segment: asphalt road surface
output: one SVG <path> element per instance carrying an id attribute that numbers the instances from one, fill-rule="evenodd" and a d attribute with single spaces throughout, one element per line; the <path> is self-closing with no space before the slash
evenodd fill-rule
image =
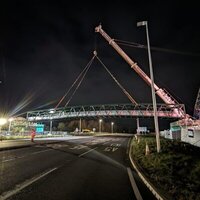
<path id="1" fill-rule="evenodd" d="M 30 147 L 19 149 L 3 151 L 0 152 L 0 200 L 8 199 L 11 200 L 42 200 L 46 199 L 51 200 L 126 200 L 142 199 L 147 200 L 156 199 L 145 186 L 134 171 L 130 170 L 130 165 L 127 152 L 127 145 L 130 137 L 87 137 L 87 138 L 68 140 L 53 144 L 40 144 Z"/>

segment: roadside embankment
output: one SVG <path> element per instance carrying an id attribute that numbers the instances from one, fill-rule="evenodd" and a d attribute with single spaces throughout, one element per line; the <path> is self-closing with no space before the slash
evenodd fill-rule
<path id="1" fill-rule="evenodd" d="M 134 138 L 131 143 L 130 149 L 131 157 L 138 168 L 141 172 L 152 185 L 158 190 L 161 195 L 167 199 L 180 200 L 186 200 L 190 199 L 195 200 L 200 200 L 200 156 L 200 148 L 193 146 L 189 144 L 178 141 L 174 141 L 161 138 L 161 152 L 157 154 L 156 147 L 156 141 L 155 137 L 151 136 L 140 136 L 138 139 Z"/>

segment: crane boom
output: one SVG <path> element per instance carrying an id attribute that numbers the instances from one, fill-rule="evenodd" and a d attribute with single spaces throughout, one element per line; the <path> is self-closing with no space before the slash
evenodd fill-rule
<path id="1" fill-rule="evenodd" d="M 122 49 L 107 33 L 103 30 L 101 25 L 100 25 L 95 28 L 95 32 L 99 32 L 108 42 L 118 53 L 119 55 L 123 57 L 126 62 L 130 65 L 132 69 L 134 69 L 137 74 L 149 85 L 151 85 L 151 80 L 148 76 L 137 64 L 137 63 L 132 60 Z M 153 86 L 155 90 L 155 93 L 167 104 L 177 104 L 178 102 L 170 95 L 164 90 L 160 88 L 154 83 Z M 184 117 L 185 115 L 185 114 L 184 110 L 176 110 L 177 114 L 181 116 L 179 117 Z"/>

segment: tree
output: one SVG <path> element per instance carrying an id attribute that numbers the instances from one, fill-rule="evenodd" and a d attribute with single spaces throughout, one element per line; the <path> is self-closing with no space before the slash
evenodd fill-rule
<path id="1" fill-rule="evenodd" d="M 74 121 L 70 121 L 67 126 L 70 131 L 74 131 L 75 129 L 79 127 L 79 124 L 77 120 L 72 120 Z"/>
<path id="2" fill-rule="evenodd" d="M 64 131 L 66 128 L 65 123 L 61 122 L 59 122 L 58 127 L 57 127 L 59 131 Z"/>

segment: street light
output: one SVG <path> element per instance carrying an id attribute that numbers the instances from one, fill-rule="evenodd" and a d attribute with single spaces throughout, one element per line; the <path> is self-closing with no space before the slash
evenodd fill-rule
<path id="1" fill-rule="evenodd" d="M 55 109 L 50 109 L 49 112 L 51 114 L 55 113 Z"/>
<path id="2" fill-rule="evenodd" d="M 0 118 L 0 126 L 1 126 L 7 123 L 7 119 L 5 118 Z"/>
<path id="3" fill-rule="evenodd" d="M 159 154 L 160 150 L 160 140 L 159 129 L 158 122 L 157 109 L 155 93 L 154 84 L 153 70 L 152 65 L 151 54 L 150 47 L 149 36 L 148 29 L 148 25 L 147 21 L 142 21 L 140 22 L 137 23 L 138 28 L 140 26 L 145 26 L 146 28 L 147 45 L 148 49 L 148 53 L 149 63 L 150 71 L 151 85 L 152 97 L 154 113 L 154 120 L 156 135 L 157 151 Z"/>
<path id="4" fill-rule="evenodd" d="M 10 133 L 11 129 L 11 123 L 14 119 L 13 118 L 9 118 L 8 120 L 9 122 L 9 126 L 8 133 Z"/>
<path id="5" fill-rule="evenodd" d="M 99 122 L 99 131 L 101 134 L 101 127 L 102 119 L 100 119 Z"/>
<path id="6" fill-rule="evenodd" d="M 51 135 L 52 133 L 52 122 L 53 124 L 52 119 L 50 119 L 50 130 L 49 131 Z"/>
<path id="7" fill-rule="evenodd" d="M 5 124 L 7 123 L 7 119 L 5 118 L 0 118 L 0 134 L 1 132 L 1 127 Z"/>
<path id="8" fill-rule="evenodd" d="M 111 133 L 113 133 L 113 130 L 114 122 L 111 122 Z"/>

